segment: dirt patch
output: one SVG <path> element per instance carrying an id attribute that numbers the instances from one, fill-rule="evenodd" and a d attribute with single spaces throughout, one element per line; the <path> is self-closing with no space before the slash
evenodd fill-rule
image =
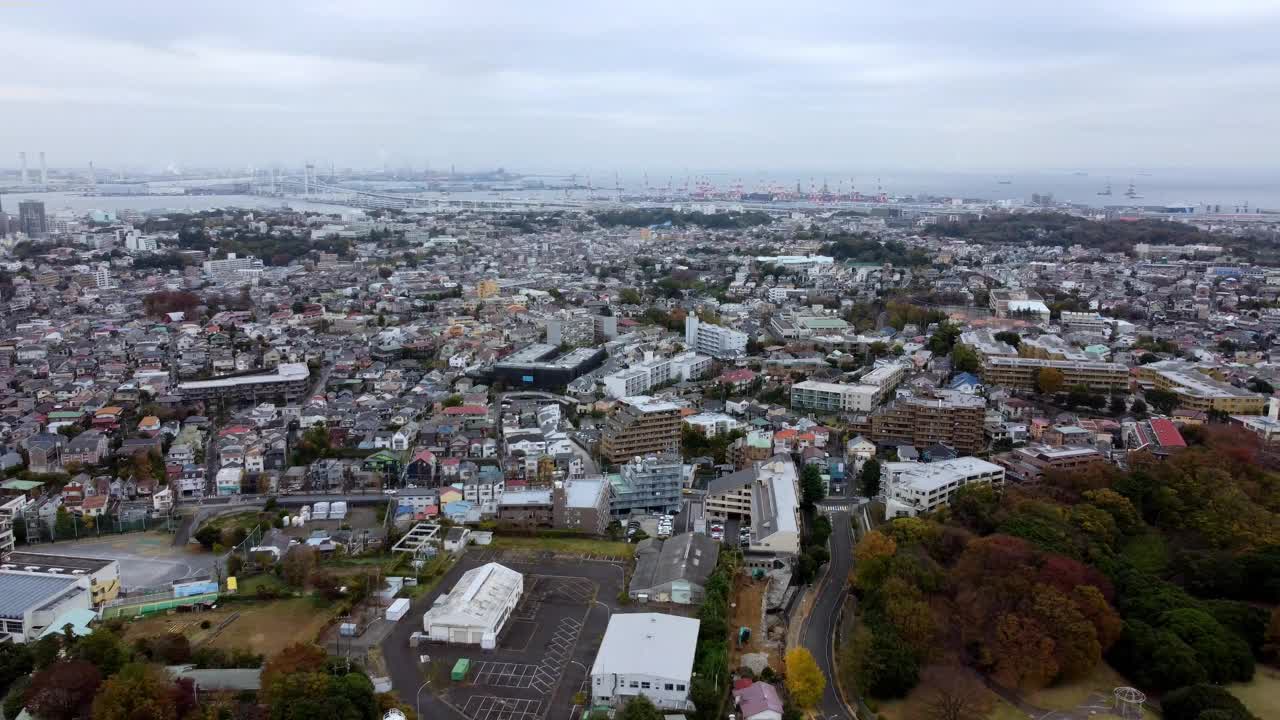
<path id="1" fill-rule="evenodd" d="M 186 635 L 194 647 L 207 642 L 209 646 L 223 649 L 246 648 L 267 657 L 296 642 L 315 642 L 332 617 L 330 609 L 317 609 L 311 599 L 297 598 L 265 602 L 223 605 L 212 611 L 178 613 L 150 617 L 130 622 L 125 629 L 125 639 L 130 641 L 145 637 L 154 637 L 173 632 Z"/>
<path id="2" fill-rule="evenodd" d="M 768 637 L 767 628 L 762 626 L 763 603 L 768 583 L 767 579 L 755 579 L 740 573 L 735 579 L 729 622 L 731 667 L 738 667 L 743 653 L 767 653 L 770 667 L 780 672 L 783 668 L 782 642 L 772 640 Z M 740 627 L 750 628 L 751 635 L 746 644 L 739 644 L 738 635 Z"/>

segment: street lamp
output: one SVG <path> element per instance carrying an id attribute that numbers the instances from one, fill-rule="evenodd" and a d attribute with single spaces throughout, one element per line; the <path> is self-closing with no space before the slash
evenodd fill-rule
<path id="1" fill-rule="evenodd" d="M 419 688 L 415 696 L 415 711 L 420 719 L 422 716 L 420 706 L 420 693 L 429 685 L 430 681 L 426 680 Z"/>

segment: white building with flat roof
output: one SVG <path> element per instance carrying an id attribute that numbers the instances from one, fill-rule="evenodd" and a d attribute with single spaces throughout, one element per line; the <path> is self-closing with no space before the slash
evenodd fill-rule
<path id="1" fill-rule="evenodd" d="M 663 710 L 692 710 L 693 706 L 689 698 L 695 652 L 700 622 L 696 619 L 658 613 L 619 613 L 611 616 L 591 671 L 591 695 L 594 703 L 619 707 L 633 697 L 643 695 Z"/>
<path id="2" fill-rule="evenodd" d="M 745 333 L 725 327 L 704 322 L 692 314 L 687 316 L 685 325 L 686 345 L 690 350 L 719 359 L 731 359 L 745 354 L 748 337 Z"/>
<path id="3" fill-rule="evenodd" d="M 900 462 L 883 463 L 881 470 L 886 519 L 910 516 L 931 512 L 948 504 L 960 487 L 981 483 L 1000 487 L 1004 484 L 1005 470 L 1002 466 L 973 457 L 962 457 L 952 460 L 932 463 Z"/>
<path id="4" fill-rule="evenodd" d="M 497 638 L 518 603 L 523 591 L 523 575 L 497 563 L 489 563 L 465 572 L 450 593 L 440 595 L 423 617 L 424 631 L 432 641 L 476 645 L 484 649 L 496 648 Z"/>

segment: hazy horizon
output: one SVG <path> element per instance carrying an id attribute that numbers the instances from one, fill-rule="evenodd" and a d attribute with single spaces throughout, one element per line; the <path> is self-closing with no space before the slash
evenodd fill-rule
<path id="1" fill-rule="evenodd" d="M 502 166 L 525 172 L 699 173 L 715 167 L 728 174 L 939 172 L 1027 172 L 1165 169 L 1261 172 L 1278 164 L 1270 126 L 1280 114 L 1279 2 L 1146 0 L 1127 3 L 948 3 L 932 0 L 904 6 L 654 1 L 639 7 L 579 3 L 233 2 L 203 5 L 153 2 L 7 4 L 0 18 L 0 55 L 9 71 L 0 86 L 6 108 L 0 165 L 16 168 L 19 150 L 33 167 L 44 150 L 50 167 L 215 167 L 296 165 L 484 169 Z"/>

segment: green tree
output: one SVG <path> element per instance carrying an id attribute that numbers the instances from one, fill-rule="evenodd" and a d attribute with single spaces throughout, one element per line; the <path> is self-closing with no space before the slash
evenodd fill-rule
<path id="1" fill-rule="evenodd" d="M 1253 720 L 1253 716 L 1238 698 L 1225 689 L 1217 686 L 1203 683 L 1180 688 L 1167 694 L 1162 700 L 1161 706 L 1162 714 L 1165 720 L 1203 720 L 1207 713 L 1218 711 L 1210 717 L 1234 720 Z"/>
<path id="2" fill-rule="evenodd" d="M 441 407 L 446 408 L 461 406 L 464 401 L 462 396 L 458 394 L 453 394 L 441 401 Z"/>
<path id="3" fill-rule="evenodd" d="M 1147 405 L 1149 405 L 1161 414 L 1169 414 L 1178 406 L 1179 402 L 1177 395 L 1170 391 L 1157 388 L 1154 388 L 1144 393 Z"/>
<path id="4" fill-rule="evenodd" d="M 104 676 L 110 676 L 119 671 L 130 659 L 130 650 L 115 633 L 104 627 L 98 627 L 88 635 L 79 639 L 72 647 L 72 656 L 92 664 L 101 671 Z"/>
<path id="5" fill-rule="evenodd" d="M 0 695 L 6 693 L 15 681 L 30 674 L 34 667 L 34 660 L 30 646 L 25 643 L 17 643 L 11 641 L 0 643 Z"/>
<path id="6" fill-rule="evenodd" d="M 57 507 L 55 518 L 54 530 L 58 540 L 74 539 L 77 535 L 77 527 L 74 519 L 65 507 Z"/>
<path id="7" fill-rule="evenodd" d="M 860 472 L 859 479 L 860 489 L 863 496 L 868 498 L 877 496 L 880 492 L 881 480 L 881 467 L 879 461 L 873 457 L 864 462 Z"/>
<path id="8" fill-rule="evenodd" d="M 1006 343 L 1017 349 L 1020 345 L 1021 341 L 1021 337 L 1018 333 L 1011 331 L 1002 331 L 994 334 L 995 339 Z"/>
<path id="9" fill-rule="evenodd" d="M 806 464 L 801 473 L 801 508 L 810 511 L 826 496 L 820 470 L 816 465 Z"/>
<path id="10" fill-rule="evenodd" d="M 970 347 L 966 345 L 958 344 L 951 351 L 952 369 L 959 372 L 977 373 L 981 367 L 981 362 L 977 353 Z"/>
<path id="11" fill-rule="evenodd" d="M 621 709 L 617 714 L 615 720 L 661 720 L 664 716 L 647 696 L 640 694 L 632 697 Z"/>

